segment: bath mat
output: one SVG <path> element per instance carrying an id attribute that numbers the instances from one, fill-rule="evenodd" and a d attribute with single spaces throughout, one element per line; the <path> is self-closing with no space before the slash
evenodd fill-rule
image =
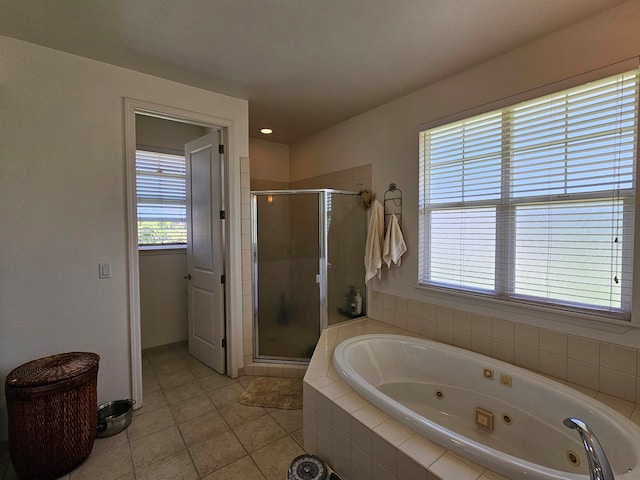
<path id="1" fill-rule="evenodd" d="M 302 379 L 263 377 L 258 377 L 252 381 L 238 399 L 239 403 L 244 405 L 265 407 L 294 410 L 295 409 L 302 409 L 303 399 Z"/>

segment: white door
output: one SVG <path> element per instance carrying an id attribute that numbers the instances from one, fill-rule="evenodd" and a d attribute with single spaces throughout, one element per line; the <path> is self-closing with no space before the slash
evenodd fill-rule
<path id="1" fill-rule="evenodd" d="M 187 251 L 188 285 L 188 341 L 190 354 L 220 373 L 225 373 L 224 263 L 223 259 L 224 233 L 223 209 L 224 201 L 222 176 L 223 160 L 223 148 L 223 131 L 215 131 L 185 145 L 185 152 L 187 183 L 187 211 L 188 233 Z"/>

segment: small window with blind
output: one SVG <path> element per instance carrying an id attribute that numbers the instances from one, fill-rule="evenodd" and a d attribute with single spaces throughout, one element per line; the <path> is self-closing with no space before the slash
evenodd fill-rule
<path id="1" fill-rule="evenodd" d="M 143 150 L 136 150 L 136 179 L 138 230 L 138 239 L 140 247 L 186 246 L 187 241 L 186 208 L 186 182 L 185 159 L 183 155 L 154 152 Z"/>
<path id="2" fill-rule="evenodd" d="M 420 132 L 420 284 L 516 301 L 579 311 L 617 319 L 629 319 L 631 310 L 638 102 L 638 71 L 633 71 L 467 119 Z"/>

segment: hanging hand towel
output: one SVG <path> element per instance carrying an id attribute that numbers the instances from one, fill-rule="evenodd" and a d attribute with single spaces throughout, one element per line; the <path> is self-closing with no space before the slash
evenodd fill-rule
<path id="1" fill-rule="evenodd" d="M 405 242 L 396 215 L 392 213 L 385 237 L 383 251 L 383 260 L 386 264 L 389 269 L 392 262 L 399 266 L 401 263 L 401 257 L 407 250 Z"/>
<path id="2" fill-rule="evenodd" d="M 365 284 L 376 275 L 379 280 L 381 276 L 382 258 L 382 247 L 384 232 L 384 211 L 382 205 L 376 200 L 372 204 L 365 250 L 364 264 L 365 268 Z"/>

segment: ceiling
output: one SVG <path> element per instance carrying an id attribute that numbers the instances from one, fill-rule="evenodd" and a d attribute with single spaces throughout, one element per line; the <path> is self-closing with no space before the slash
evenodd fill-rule
<path id="1" fill-rule="evenodd" d="M 0 34 L 214 91 L 249 100 L 250 136 L 283 143 L 290 143 L 441 79 L 619 4 L 624 0 L 54 0 L 0 0 Z M 262 137 L 258 130 L 263 127 L 273 128 L 274 135 Z"/>

